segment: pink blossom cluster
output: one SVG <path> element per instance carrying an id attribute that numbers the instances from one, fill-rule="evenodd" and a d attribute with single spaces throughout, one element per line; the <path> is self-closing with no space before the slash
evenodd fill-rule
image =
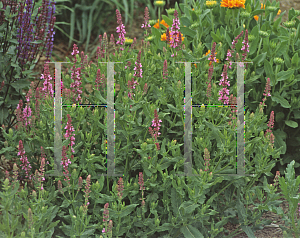
<path id="1" fill-rule="evenodd" d="M 122 18 L 120 13 L 118 9 L 116 10 L 117 18 L 117 22 L 119 25 L 116 29 L 118 30 L 115 32 L 119 33 L 119 40 L 115 43 L 118 44 L 123 45 L 125 41 L 125 33 L 126 35 L 125 27 L 122 22 Z M 125 49 L 121 47 L 120 49 L 123 51 Z"/>
<path id="2" fill-rule="evenodd" d="M 134 68 L 135 74 L 134 72 L 134 76 L 131 81 L 130 79 L 128 82 L 128 87 L 130 91 L 129 93 L 128 91 L 128 96 L 131 100 L 132 99 L 132 95 L 133 95 L 131 92 L 132 89 L 136 89 L 135 88 L 136 83 L 138 85 L 140 84 L 136 81 L 134 81 L 134 77 L 140 78 L 144 77 L 142 75 L 143 69 L 142 71 L 141 56 L 141 52 L 140 50 L 137 57 L 137 61 L 135 63 L 136 66 Z"/>
<path id="3" fill-rule="evenodd" d="M 158 119 L 158 114 L 156 108 L 154 111 L 154 120 L 152 121 L 152 125 L 154 128 L 155 134 L 153 134 L 153 129 L 150 127 L 149 126 L 149 131 L 151 135 L 155 140 L 156 141 L 158 136 L 161 134 L 159 131 L 161 125 L 159 123 L 163 121 Z M 158 151 L 160 149 L 159 144 L 160 143 L 155 143 L 157 148 Z"/>

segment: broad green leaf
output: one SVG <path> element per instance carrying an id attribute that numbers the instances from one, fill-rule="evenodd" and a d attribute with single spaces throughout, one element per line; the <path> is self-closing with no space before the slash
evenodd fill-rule
<path id="1" fill-rule="evenodd" d="M 270 79 L 274 77 L 274 75 L 272 67 L 269 61 L 267 59 L 264 63 L 264 67 L 266 74 L 267 78 L 271 78 Z"/>
<path id="2" fill-rule="evenodd" d="M 172 26 L 173 23 L 171 19 L 165 15 L 162 15 L 163 20 L 170 26 Z"/>
<path id="3" fill-rule="evenodd" d="M 286 71 L 282 71 L 277 74 L 277 81 L 282 81 L 290 78 L 292 74 L 293 76 L 294 72 L 294 69 L 290 69 Z"/>
<path id="4" fill-rule="evenodd" d="M 180 228 L 180 230 L 184 236 L 186 238 L 204 238 L 204 237 L 200 231 L 196 228 L 191 225 L 186 225 L 188 226 L 184 226 Z"/>
<path id="5" fill-rule="evenodd" d="M 253 59 L 253 64 L 256 65 L 257 65 L 263 62 L 266 58 L 267 52 L 263 53 L 259 55 Z"/>
<path id="6" fill-rule="evenodd" d="M 274 93 L 276 94 L 271 96 L 272 100 L 273 101 L 274 101 L 281 104 L 282 107 L 286 108 L 290 108 L 291 106 L 288 101 L 277 93 L 278 94 Z"/>
<path id="7" fill-rule="evenodd" d="M 135 209 L 135 207 L 139 205 L 140 204 L 131 204 L 127 206 L 121 211 L 120 218 L 127 216 Z"/>
<path id="8" fill-rule="evenodd" d="M 183 35 L 184 37 L 186 35 L 192 37 L 193 39 L 196 35 L 196 31 L 193 30 L 188 28 L 189 27 L 182 27 L 181 26 L 180 31 Z"/>
<path id="9" fill-rule="evenodd" d="M 298 127 L 298 123 L 294 121 L 288 120 L 284 122 L 286 123 L 285 124 L 293 128 L 297 128 Z"/>

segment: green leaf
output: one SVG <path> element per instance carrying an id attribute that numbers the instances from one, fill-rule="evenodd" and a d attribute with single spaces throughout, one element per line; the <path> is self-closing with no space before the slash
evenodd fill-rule
<path id="1" fill-rule="evenodd" d="M 188 226 L 184 226 L 180 228 L 180 230 L 184 236 L 186 238 L 204 238 L 204 237 L 200 231 L 196 228 L 191 225 L 186 225 Z"/>
<path id="2" fill-rule="evenodd" d="M 284 122 L 286 123 L 285 124 L 289 126 L 289 127 L 296 128 L 298 127 L 298 123 L 294 121 L 288 120 Z"/>
<path id="3" fill-rule="evenodd" d="M 30 81 L 29 83 L 26 79 L 23 79 L 19 80 L 13 83 L 11 83 L 11 86 L 17 90 L 23 89 L 24 88 L 30 86 Z"/>
<path id="4" fill-rule="evenodd" d="M 197 34 L 196 31 L 193 30 L 188 28 L 189 27 L 182 27 L 180 30 L 181 33 L 185 36 L 186 35 L 192 37 L 193 39 L 196 35 Z"/>
<path id="5" fill-rule="evenodd" d="M 198 206 L 199 208 L 199 205 L 194 203 L 193 201 L 186 201 L 184 202 L 180 205 L 179 210 L 182 208 L 184 209 L 184 213 L 185 215 L 187 214 L 191 214 Z"/>
<path id="6" fill-rule="evenodd" d="M 181 26 L 184 27 L 189 27 L 191 24 L 190 20 L 188 20 L 190 19 L 186 17 L 182 17 L 180 20 Z M 180 28 L 180 32 L 181 30 L 183 28 Z"/>
<path id="7" fill-rule="evenodd" d="M 173 23 L 171 19 L 165 15 L 162 15 L 163 20 L 170 26 L 172 26 Z"/>
<path id="8" fill-rule="evenodd" d="M 7 119 L 8 115 L 8 109 L 6 108 L 1 108 L 0 111 L 0 124 L 2 125 L 5 120 Z"/>
<path id="9" fill-rule="evenodd" d="M 264 67 L 266 74 L 267 78 L 271 78 L 270 79 L 274 77 L 274 75 L 272 67 L 269 61 L 267 59 L 264 63 Z"/>
<path id="10" fill-rule="evenodd" d="M 291 106 L 287 100 L 281 96 L 280 96 L 278 92 L 277 92 L 272 96 L 271 97 L 272 101 L 282 104 L 280 105 L 285 108 L 290 108 Z"/>
<path id="11" fill-rule="evenodd" d="M 140 204 L 131 204 L 127 206 L 121 211 L 121 213 L 119 217 L 121 218 L 129 215 L 135 208 L 135 207 L 139 205 Z"/>
<path id="12" fill-rule="evenodd" d="M 95 92 L 94 90 L 96 98 L 98 99 L 103 103 L 107 104 L 106 100 L 104 99 L 98 90 L 96 90 Z"/>
<path id="13" fill-rule="evenodd" d="M 253 64 L 254 64 L 258 65 L 266 59 L 267 52 L 266 52 L 264 53 L 263 53 L 259 55 L 253 59 Z"/>
<path id="14" fill-rule="evenodd" d="M 275 51 L 275 55 L 276 57 L 280 57 L 283 53 L 283 52 L 287 51 L 288 47 L 288 42 L 286 41 L 282 41 Z"/>
<path id="15" fill-rule="evenodd" d="M 282 71 L 277 74 L 277 81 L 282 81 L 290 78 L 294 73 L 294 69 L 290 69 L 286 71 Z"/>

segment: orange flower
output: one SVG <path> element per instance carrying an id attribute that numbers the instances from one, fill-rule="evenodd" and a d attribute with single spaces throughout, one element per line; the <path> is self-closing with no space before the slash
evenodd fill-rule
<path id="1" fill-rule="evenodd" d="M 245 0 L 222 0 L 221 5 L 221 7 L 234 8 L 241 8 L 241 7 L 245 9 Z"/>
<path id="2" fill-rule="evenodd" d="M 277 14 L 278 15 L 280 15 L 281 12 L 280 8 Z"/>
<path id="3" fill-rule="evenodd" d="M 210 51 L 209 49 L 205 55 L 206 57 L 210 52 Z M 216 59 L 217 63 L 219 63 L 219 59 Z M 212 62 L 209 62 L 209 66 L 210 66 Z M 218 52 L 215 52 L 215 56 L 217 53 Z"/>
<path id="4" fill-rule="evenodd" d="M 166 41 L 166 33 L 163 33 L 163 35 L 161 35 L 161 41 Z M 185 36 L 184 38 L 182 33 L 181 36 L 182 41 L 184 41 L 184 40 Z M 172 39 L 172 37 L 169 38 Z"/>
<path id="5" fill-rule="evenodd" d="M 257 15 L 255 15 L 254 18 L 257 22 L 259 18 L 259 16 Z"/>
<path id="6" fill-rule="evenodd" d="M 160 25 L 161 24 L 168 28 L 169 27 L 167 23 L 163 20 L 161 20 L 161 21 Z M 158 19 L 157 22 L 153 27 L 157 29 L 159 28 L 159 21 Z"/>
<path id="7" fill-rule="evenodd" d="M 192 10 L 194 11 L 194 7 Z"/>

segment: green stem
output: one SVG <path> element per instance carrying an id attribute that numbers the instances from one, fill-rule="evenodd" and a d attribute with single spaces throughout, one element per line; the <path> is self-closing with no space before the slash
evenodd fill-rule
<path id="1" fill-rule="evenodd" d="M 257 53 L 257 57 L 259 54 L 259 53 L 261 46 L 262 42 L 262 38 L 261 37 L 260 41 Z"/>
<path id="2" fill-rule="evenodd" d="M 214 26 L 213 17 L 212 10 L 211 8 L 210 14 L 211 18 L 212 30 L 214 33 Z"/>

